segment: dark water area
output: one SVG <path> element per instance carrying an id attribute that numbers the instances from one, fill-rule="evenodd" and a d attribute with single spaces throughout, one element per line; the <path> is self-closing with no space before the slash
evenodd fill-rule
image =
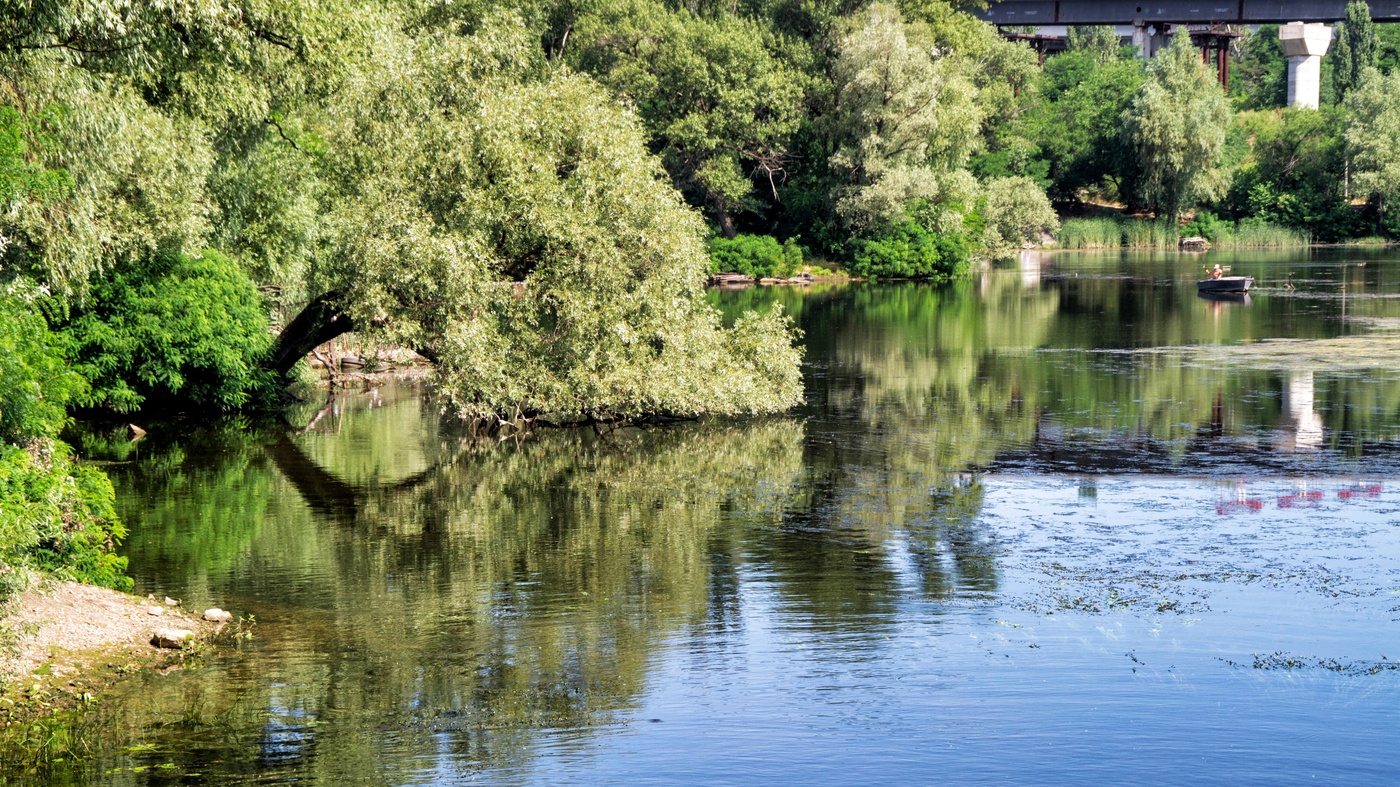
<path id="1" fill-rule="evenodd" d="M 169 424 L 133 447 L 91 437 L 79 448 L 107 461 L 131 535 L 124 546 L 138 590 L 255 615 L 254 638 L 209 656 L 199 668 L 135 678 L 104 699 L 85 721 L 94 756 L 9 779 L 18 783 L 205 784 L 632 784 L 1067 783 L 1374 784 L 1400 782 L 1400 287 L 1400 254 L 1342 249 L 1209 255 L 1033 255 L 951 286 L 893 283 L 712 293 L 727 315 L 780 301 L 806 332 L 806 404 L 789 417 L 612 431 L 549 431 L 525 439 L 484 442 L 441 420 L 429 393 L 405 387 L 337 397 L 289 414 L 289 423 Z M 1258 280 L 1248 300 L 1205 300 L 1194 289 L 1203 265 L 1219 261 Z"/>

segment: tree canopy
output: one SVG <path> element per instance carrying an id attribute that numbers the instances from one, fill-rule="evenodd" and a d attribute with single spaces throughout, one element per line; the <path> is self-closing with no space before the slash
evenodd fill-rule
<path id="1" fill-rule="evenodd" d="M 1230 115 L 1227 103 L 1212 75 L 1207 72 L 1185 26 L 1177 28 L 1169 47 L 1150 62 L 1146 80 L 1124 115 L 1124 133 L 1142 170 L 1138 182 L 1138 194 L 1148 206 L 1174 220 L 1183 209 L 1201 200 L 1222 197 L 1229 182 L 1220 167 Z"/>
<path id="2" fill-rule="evenodd" d="M 1346 6 L 1345 19 L 1337 31 L 1331 54 L 1335 100 L 1341 102 L 1348 92 L 1360 85 L 1365 70 L 1377 66 L 1377 52 L 1376 25 L 1371 20 L 1369 5 L 1363 0 L 1354 0 Z"/>
<path id="3" fill-rule="evenodd" d="M 1360 86 L 1349 94 L 1346 103 L 1350 116 L 1345 133 L 1346 148 L 1350 156 L 1354 181 L 1359 189 L 1385 200 L 1392 198 L 1400 189 L 1400 114 L 1400 71 L 1385 76 L 1375 69 L 1368 69 L 1362 76 Z"/>

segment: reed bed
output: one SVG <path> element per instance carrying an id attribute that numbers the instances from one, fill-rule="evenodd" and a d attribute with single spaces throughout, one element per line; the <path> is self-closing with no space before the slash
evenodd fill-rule
<path id="1" fill-rule="evenodd" d="M 1136 220 L 1123 220 L 1123 229 L 1124 247 L 1136 249 L 1177 249 L 1181 237 L 1179 228 L 1172 222 L 1163 219 L 1154 221 Z"/>
<path id="2" fill-rule="evenodd" d="M 1073 249 L 1117 248 L 1123 246 L 1123 235 L 1119 220 L 1114 218 L 1076 218 L 1064 220 L 1055 240 L 1059 248 Z"/>
<path id="3" fill-rule="evenodd" d="M 1264 223 L 1241 223 L 1232 230 L 1223 234 L 1211 244 L 1218 248 L 1290 248 L 1309 246 L 1312 237 L 1307 232 Z"/>
<path id="4" fill-rule="evenodd" d="M 1056 238 L 1056 247 L 1064 249 L 1105 249 L 1118 248 L 1141 249 L 1176 249 L 1182 236 L 1179 227 L 1167 220 L 1145 220 L 1116 217 L 1066 219 Z M 1215 238 L 1210 239 L 1211 245 L 1217 248 L 1288 248 L 1308 246 L 1312 237 L 1306 232 L 1269 224 L 1253 222 L 1242 222 L 1236 225 L 1225 223 Z"/>

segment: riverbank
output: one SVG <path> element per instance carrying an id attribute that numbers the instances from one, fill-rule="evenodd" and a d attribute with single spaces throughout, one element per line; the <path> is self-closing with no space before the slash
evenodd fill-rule
<path id="1" fill-rule="evenodd" d="M 225 628 L 224 621 L 203 619 L 202 614 L 183 609 L 176 599 L 141 598 L 81 583 L 44 580 L 9 602 L 0 621 L 0 729 L 90 703 L 111 684 L 144 669 L 170 670 L 179 668 L 192 654 L 200 652 L 214 636 Z M 175 632 L 187 632 L 178 648 L 168 639 L 163 648 L 156 640 L 161 636 L 180 638 Z"/>

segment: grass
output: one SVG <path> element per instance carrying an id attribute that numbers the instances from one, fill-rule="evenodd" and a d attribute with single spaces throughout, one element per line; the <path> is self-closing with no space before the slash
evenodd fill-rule
<path id="1" fill-rule="evenodd" d="M 1118 248 L 1141 249 L 1176 249 L 1182 233 L 1177 226 L 1166 220 L 1148 220 L 1117 217 L 1068 219 L 1064 221 L 1056 238 L 1056 247 L 1064 249 L 1101 249 Z M 1210 243 L 1217 248 L 1286 248 L 1308 246 L 1312 240 L 1309 233 L 1269 224 L 1242 222 L 1223 231 Z"/>
<path id="2" fill-rule="evenodd" d="M 1072 249 L 1117 248 L 1122 246 L 1123 235 L 1119 220 L 1114 218 L 1078 218 L 1064 220 L 1056 239 L 1056 245 L 1061 248 Z"/>
<path id="3" fill-rule="evenodd" d="M 1070 249 L 1129 248 L 1144 249 L 1163 249 L 1176 248 L 1180 235 L 1176 226 L 1165 220 L 1151 221 L 1114 217 L 1066 219 L 1063 223 L 1055 241 L 1059 248 Z"/>
<path id="4" fill-rule="evenodd" d="M 1289 248 L 1308 246 L 1312 237 L 1306 232 L 1270 224 L 1242 222 L 1231 231 L 1224 234 L 1211 244 L 1218 248 Z"/>
<path id="5" fill-rule="evenodd" d="M 1129 248 L 1140 249 L 1174 249 L 1178 247 L 1180 236 L 1180 230 L 1175 224 L 1165 219 L 1155 221 L 1135 220 L 1123 220 L 1123 231 L 1124 245 Z"/>

